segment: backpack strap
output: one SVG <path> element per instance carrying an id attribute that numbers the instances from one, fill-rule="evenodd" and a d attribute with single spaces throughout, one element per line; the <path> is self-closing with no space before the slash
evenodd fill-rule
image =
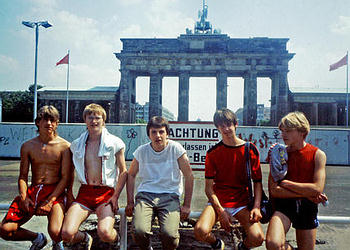
<path id="1" fill-rule="evenodd" d="M 248 189 L 249 194 L 248 199 L 248 207 L 251 208 L 253 204 L 253 195 L 251 177 L 251 172 L 250 155 L 250 142 L 246 142 L 245 145 L 244 155 L 245 155 L 246 170 Z"/>

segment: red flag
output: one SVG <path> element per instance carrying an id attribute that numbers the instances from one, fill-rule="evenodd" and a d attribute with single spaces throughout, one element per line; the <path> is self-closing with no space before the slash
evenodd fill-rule
<path id="1" fill-rule="evenodd" d="M 56 66 L 60 65 L 61 64 L 69 64 L 69 54 L 68 54 L 58 62 L 57 61 Z"/>
<path id="2" fill-rule="evenodd" d="M 332 71 L 338 69 L 338 68 L 343 66 L 346 65 L 347 65 L 347 56 L 349 55 L 345 55 L 344 57 L 337 62 L 331 65 L 330 66 L 329 72 L 330 71 Z"/>

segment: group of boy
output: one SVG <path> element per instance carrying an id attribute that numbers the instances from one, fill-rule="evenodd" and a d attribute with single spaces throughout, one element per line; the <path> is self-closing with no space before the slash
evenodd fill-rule
<path id="1" fill-rule="evenodd" d="M 48 243 L 45 234 L 30 231 L 22 227 L 33 215 L 48 216 L 48 231 L 53 243 L 53 249 L 64 249 L 63 242 L 70 244 L 83 243 L 86 249 L 91 249 L 92 238 L 88 233 L 79 231 L 79 227 L 91 213 L 96 213 L 98 221 L 96 233 L 103 242 L 115 242 L 119 240 L 118 232 L 114 229 L 115 215 L 119 209 L 118 199 L 126 183 L 127 197 L 126 216 L 133 216 L 133 239 L 141 249 L 152 249 L 150 238 L 153 218 L 157 216 L 160 227 L 160 238 L 164 249 L 176 249 L 179 244 L 179 224 L 181 220 L 186 220 L 190 213 L 194 179 L 187 154 L 181 144 L 169 138 L 169 124 L 165 118 L 159 116 L 151 117 L 146 128 L 150 142 L 140 146 L 136 150 L 130 166 L 127 171 L 124 154 L 126 146 L 121 139 L 109 133 L 105 126 L 106 113 L 102 106 L 95 104 L 89 104 L 84 108 L 83 116 L 87 129 L 71 144 L 56 134 L 60 115 L 54 106 L 45 106 L 41 108 L 35 121 L 39 135 L 23 144 L 21 150 L 20 174 L 18 180 L 19 195 L 14 200 L 0 226 L 0 237 L 6 240 L 23 241 L 32 241 L 31 249 L 41 249 Z M 299 112 L 290 113 L 283 117 L 279 125 L 288 153 L 288 173 L 282 181 L 277 182 L 269 175 L 269 192 L 275 203 L 275 210 L 267 230 L 266 240 L 259 220 L 261 219 L 260 202 L 262 195 L 262 174 L 258 149 L 251 143 L 249 153 L 254 191 L 253 206 L 248 208 L 248 184 L 246 174 L 245 142 L 236 135 L 238 123 L 236 115 L 230 109 L 221 109 L 214 114 L 214 124 L 222 136 L 222 140 L 207 152 L 205 163 L 205 192 L 208 198 L 208 202 L 194 228 L 195 239 L 210 244 L 213 249 L 224 249 L 225 243 L 211 232 L 217 221 L 225 231 L 231 232 L 233 219 L 237 219 L 244 229 L 246 237 L 238 246 L 239 249 L 248 249 L 260 246 L 265 239 L 267 249 L 293 249 L 286 241 L 285 237 L 291 225 L 295 228 L 298 249 L 314 249 L 316 240 L 317 216 L 317 204 L 326 200 L 326 196 L 322 194 L 325 183 L 325 172 L 326 156 L 321 150 L 305 142 L 310 126 L 305 116 Z M 74 169 L 81 186 L 75 199 L 72 191 L 74 176 Z M 138 174 L 141 182 L 134 197 L 135 179 Z M 31 184 L 28 183 L 29 167 L 32 173 Z"/>

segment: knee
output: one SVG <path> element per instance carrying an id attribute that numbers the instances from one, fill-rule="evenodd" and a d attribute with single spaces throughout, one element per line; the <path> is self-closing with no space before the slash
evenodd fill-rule
<path id="1" fill-rule="evenodd" d="M 0 227 L 0 237 L 5 240 L 11 240 L 11 239 L 16 231 L 10 228 L 3 224 L 1 224 Z"/>
<path id="2" fill-rule="evenodd" d="M 97 233 L 100 239 L 104 242 L 112 242 L 116 240 L 116 234 L 117 236 L 115 229 L 109 230 L 106 228 L 97 228 Z"/>
<path id="3" fill-rule="evenodd" d="M 283 242 L 278 242 L 273 240 L 268 237 L 267 236 L 265 244 L 266 248 L 266 249 L 271 250 L 280 250 L 284 249 L 284 244 L 281 243 Z"/>
<path id="4" fill-rule="evenodd" d="M 61 233 L 61 237 L 64 242 L 71 242 L 73 241 L 74 237 L 77 232 L 76 232 L 71 229 L 67 228 L 63 228 Z"/>
<path id="5" fill-rule="evenodd" d="M 260 233 L 258 233 L 252 236 L 254 237 L 251 237 L 251 240 L 249 245 L 251 246 L 249 247 L 255 248 L 253 247 L 258 247 L 262 245 L 264 240 L 264 235 L 261 231 Z"/>
<path id="6" fill-rule="evenodd" d="M 207 229 L 202 227 L 197 223 L 194 228 L 194 233 L 196 240 L 201 241 L 206 241 L 206 240 L 211 232 L 211 230 Z"/>
<path id="7" fill-rule="evenodd" d="M 55 240 L 53 241 L 57 242 L 61 241 L 61 228 L 59 227 L 49 227 L 48 230 L 48 232 L 52 240 Z"/>

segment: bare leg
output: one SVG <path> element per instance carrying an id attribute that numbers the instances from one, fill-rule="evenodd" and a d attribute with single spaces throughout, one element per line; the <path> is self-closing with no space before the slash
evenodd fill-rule
<path id="1" fill-rule="evenodd" d="M 278 211 L 276 211 L 270 221 L 268 227 L 266 237 L 266 248 L 270 250 L 273 249 L 283 249 L 292 250 L 292 247 L 287 243 L 286 242 L 286 235 L 290 228 L 291 224 L 291 222 L 287 216 L 286 216 L 282 213 Z"/>
<path id="2" fill-rule="evenodd" d="M 59 203 L 58 203 L 53 206 L 51 211 L 48 217 L 48 232 L 50 236 L 53 241 L 57 242 L 61 241 L 61 232 L 64 216 L 64 208 L 63 204 Z"/>
<path id="3" fill-rule="evenodd" d="M 195 236 L 198 241 L 201 241 L 206 242 L 210 244 L 214 244 L 216 242 L 216 238 L 214 234 L 212 233 L 212 229 L 217 220 L 217 216 L 214 209 L 211 205 L 208 205 L 203 211 L 200 217 L 195 226 L 194 231 Z"/>
<path id="4" fill-rule="evenodd" d="M 298 248 L 298 250 L 311 250 L 315 249 L 316 237 L 316 233 L 317 229 L 315 228 L 316 229 L 307 230 L 303 230 L 297 229 L 296 232 L 296 236 Z"/>
<path id="5" fill-rule="evenodd" d="M 0 228 L 0 235 L 4 240 L 17 241 L 33 241 L 38 235 L 38 234 L 29 230 L 22 228 L 18 223 L 12 222 L 2 222 Z"/>
<path id="6" fill-rule="evenodd" d="M 112 208 L 110 204 L 101 204 L 96 210 L 96 214 L 98 218 L 98 221 L 97 232 L 101 240 L 105 242 L 113 242 L 117 240 L 117 232 L 114 228 L 115 218 L 115 216 L 112 210 Z"/>
<path id="7" fill-rule="evenodd" d="M 87 209 L 82 207 L 81 205 L 77 203 L 73 203 L 70 208 L 69 208 L 65 217 L 64 220 L 62 228 L 62 234 L 61 234 L 63 241 L 71 243 L 75 243 L 83 241 L 85 237 L 85 234 L 79 231 L 79 228 L 83 221 L 85 221 L 90 214 L 91 212 Z"/>
<path id="8" fill-rule="evenodd" d="M 260 223 L 256 222 L 254 223 L 250 222 L 250 211 L 246 208 L 244 208 L 235 215 L 235 216 L 243 227 L 245 231 L 247 236 L 243 243 L 247 248 L 252 248 L 256 247 L 261 246 L 264 240 L 264 234 Z"/>

